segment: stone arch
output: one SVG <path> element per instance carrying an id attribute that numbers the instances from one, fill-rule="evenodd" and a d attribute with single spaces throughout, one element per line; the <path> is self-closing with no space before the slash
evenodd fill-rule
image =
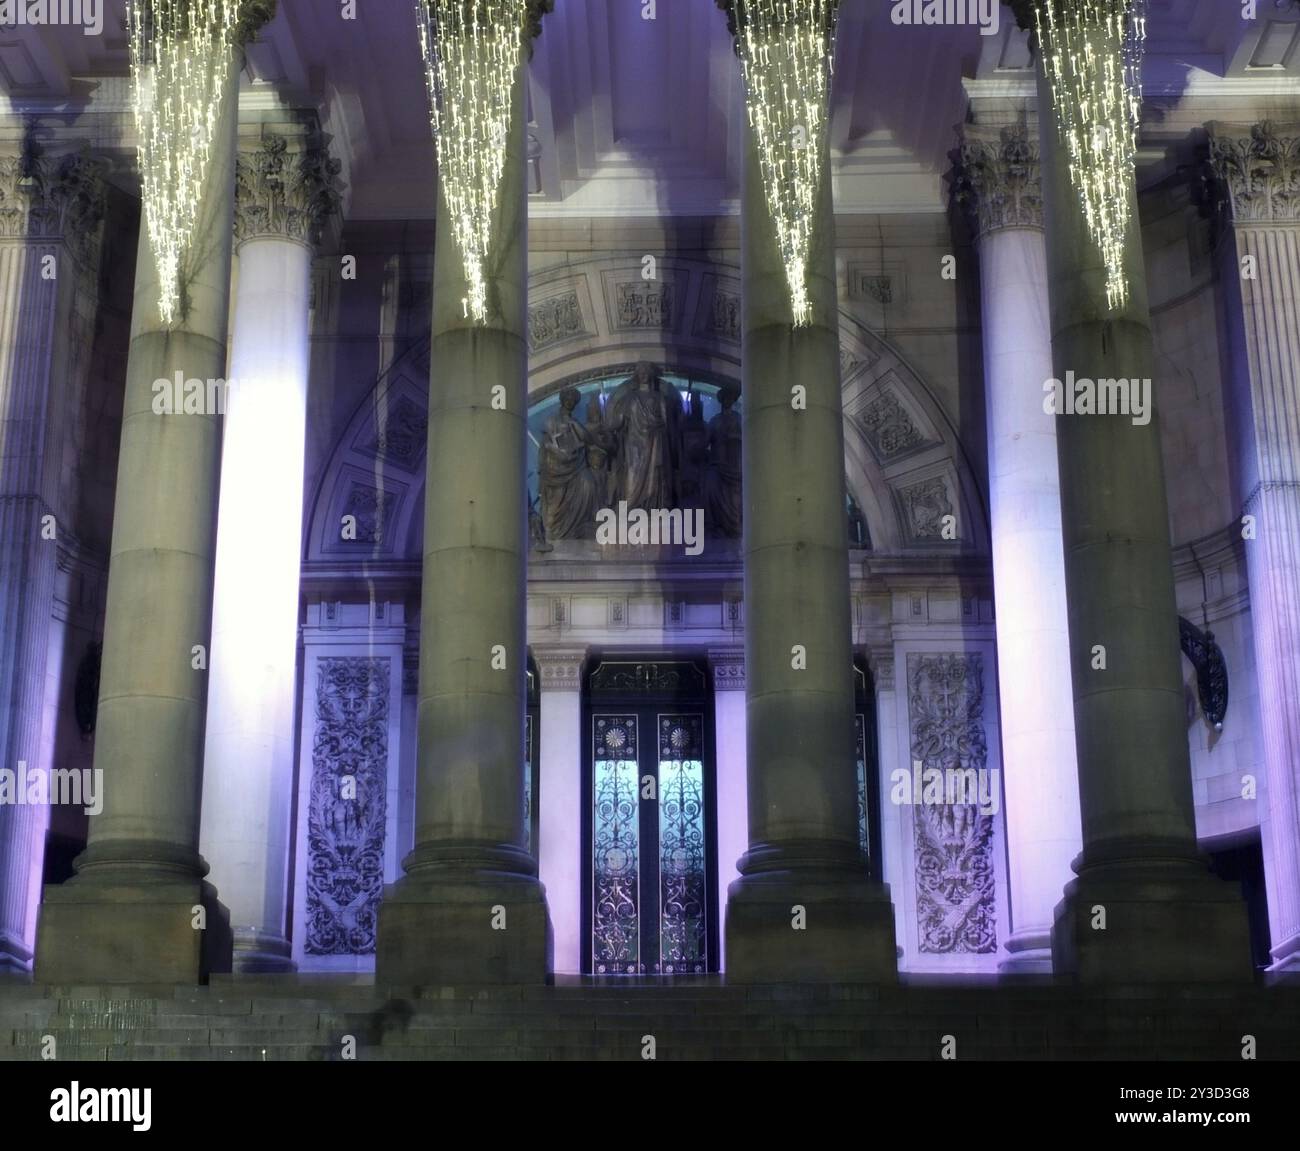
<path id="1" fill-rule="evenodd" d="M 642 358 L 716 382 L 740 382 L 740 269 L 733 264 L 673 257 L 660 259 L 657 280 L 643 281 L 638 257 L 609 257 L 571 263 L 530 274 L 528 319 L 530 404 L 575 380 L 613 373 Z M 952 423 L 927 386 L 898 351 L 841 308 L 840 325 L 847 479 L 877 553 L 989 554 L 987 516 L 978 483 Z M 357 409 L 337 440 L 310 507 L 303 555 L 308 562 L 337 562 L 344 556 L 380 563 L 418 559 L 422 521 L 429 343 L 425 339 L 396 360 Z M 359 540 L 339 541 L 337 525 L 344 513 L 358 516 Z M 957 541 L 942 538 L 943 516 L 957 516 Z"/>

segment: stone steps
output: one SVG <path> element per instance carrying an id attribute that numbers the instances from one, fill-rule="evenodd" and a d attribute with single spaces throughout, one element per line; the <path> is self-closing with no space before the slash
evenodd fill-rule
<path id="1" fill-rule="evenodd" d="M 678 986 L 573 984 L 525 988 L 432 988 L 405 995 L 353 981 L 334 982 L 276 977 L 218 981 L 204 988 L 45 988 L 9 983 L 0 986 L 0 1060 L 40 1059 L 46 1035 L 55 1037 L 58 1060 L 340 1060 L 345 1036 L 353 1036 L 358 1060 L 530 1059 L 641 1060 L 643 1035 L 655 1036 L 657 1059 L 938 1059 L 944 1035 L 956 1036 L 959 1059 L 1240 1059 L 1242 1035 L 1255 1035 L 1260 1060 L 1300 1059 L 1300 988 L 1119 988 L 1104 992 L 1065 986 L 727 987 L 715 981 Z"/>

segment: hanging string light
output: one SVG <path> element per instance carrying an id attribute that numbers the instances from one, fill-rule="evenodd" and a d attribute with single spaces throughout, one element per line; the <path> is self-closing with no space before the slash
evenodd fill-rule
<path id="1" fill-rule="evenodd" d="M 488 254 L 511 123 L 513 83 L 525 49 L 525 0 L 416 0 L 421 49 L 425 63 L 440 179 L 455 242 L 463 259 L 467 290 L 463 303 L 466 316 L 481 324 L 486 320 L 487 305 L 484 267 Z"/>
<path id="2" fill-rule="evenodd" d="M 1035 6 L 1037 32 L 1046 76 L 1053 94 L 1061 137 L 1069 152 L 1071 180 L 1077 190 L 1087 222 L 1107 269 L 1107 304 L 1113 312 L 1128 303 L 1128 285 L 1122 260 L 1131 222 L 1129 189 L 1133 179 L 1141 104 L 1140 72 L 1145 39 L 1145 0 L 1046 0 Z"/>
<path id="3" fill-rule="evenodd" d="M 128 0 L 132 86 L 146 224 L 159 277 L 159 312 L 164 323 L 173 323 L 180 307 L 182 261 L 192 239 L 207 172 L 208 161 L 231 65 L 242 0 Z"/>
<path id="4" fill-rule="evenodd" d="M 786 270 L 794 326 L 803 326 L 812 319 L 806 278 L 812 228 L 821 181 L 826 177 L 822 163 L 833 52 L 836 0 L 733 0 L 737 42 L 745 82 L 748 119 L 755 136 L 764 189 Z"/>

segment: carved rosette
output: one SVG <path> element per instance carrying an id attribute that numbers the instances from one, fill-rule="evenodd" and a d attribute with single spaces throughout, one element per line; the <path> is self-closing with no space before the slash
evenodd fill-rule
<path id="1" fill-rule="evenodd" d="M 1000 228 L 1043 228 L 1044 221 L 1038 146 L 1024 123 L 1005 127 L 999 131 L 970 127 L 965 129 L 960 147 L 960 166 L 955 183 L 954 194 L 971 216 L 980 237 Z"/>
<path id="2" fill-rule="evenodd" d="M 0 238 L 50 242 L 65 241 L 76 260 L 85 265 L 92 263 L 98 251 L 106 208 L 108 163 L 83 153 L 68 153 L 54 158 L 41 155 L 30 146 L 21 154 L 0 154 Z"/>
<path id="3" fill-rule="evenodd" d="M 709 660 L 715 692 L 724 691 L 744 691 L 746 684 L 744 653 L 742 649 L 709 651 Z"/>
<path id="4" fill-rule="evenodd" d="M 342 165 L 329 157 L 324 147 L 317 142 L 292 143 L 284 137 L 267 131 L 258 138 L 254 146 L 241 150 L 237 158 L 235 230 L 236 243 L 243 243 L 256 238 L 281 238 L 315 246 L 326 221 L 338 209 L 340 201 L 337 177 Z"/>
<path id="5" fill-rule="evenodd" d="M 1219 124 L 1210 125 L 1209 149 L 1211 170 L 1225 195 L 1236 223 L 1300 224 L 1300 125 L 1264 121 L 1250 126 Z"/>
<path id="6" fill-rule="evenodd" d="M 560 649 L 534 649 L 532 654 L 540 675 L 540 690 L 544 692 L 557 690 L 570 691 L 580 691 L 582 667 L 587 655 L 585 648 Z"/>

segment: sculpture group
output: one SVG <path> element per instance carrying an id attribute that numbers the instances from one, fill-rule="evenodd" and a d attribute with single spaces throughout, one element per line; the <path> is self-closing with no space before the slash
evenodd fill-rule
<path id="1" fill-rule="evenodd" d="M 597 512 L 626 503 L 628 510 L 703 509 L 706 533 L 714 538 L 739 538 L 742 526 L 741 463 L 741 420 L 735 406 L 740 390 L 727 385 L 718 392 L 722 410 L 705 424 L 700 395 L 689 393 L 685 404 L 676 389 L 665 383 L 654 365 L 644 361 L 606 398 L 591 396 L 582 419 L 576 414 L 582 395 L 572 386 L 560 393 L 560 410 L 547 422 L 539 448 L 540 516 L 547 540 L 595 539 Z"/>

